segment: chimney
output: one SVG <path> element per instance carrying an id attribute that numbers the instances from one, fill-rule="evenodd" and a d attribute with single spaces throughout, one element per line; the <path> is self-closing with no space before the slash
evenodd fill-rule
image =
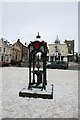
<path id="1" fill-rule="evenodd" d="M 20 42 L 20 39 L 18 39 L 17 42 Z"/>

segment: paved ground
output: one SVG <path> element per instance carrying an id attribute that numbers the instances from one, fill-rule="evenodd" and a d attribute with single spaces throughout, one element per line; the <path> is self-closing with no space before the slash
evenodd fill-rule
<path id="1" fill-rule="evenodd" d="M 2 79 L 2 80 L 0 79 L 0 84 L 2 81 L 2 92 L 0 91 L 2 94 L 2 105 L 0 102 L 0 107 L 2 106 L 2 113 L 2 115 L 0 111 L 0 116 L 2 116 L 4 118 L 77 118 L 78 116 L 78 71 L 76 70 L 69 70 L 47 69 L 47 82 L 54 85 L 54 88 L 53 99 L 41 99 L 25 98 L 19 97 L 19 92 L 28 82 L 28 69 L 25 67 L 2 67 L 4 68 L 0 68 L 0 76 Z"/>
<path id="2" fill-rule="evenodd" d="M 80 64 L 71 62 L 69 64 L 69 68 L 66 70 L 80 70 Z M 22 62 L 21 67 L 28 67 L 28 63 L 23 63 Z"/>
<path id="3" fill-rule="evenodd" d="M 68 70 L 80 70 L 80 64 L 76 63 L 71 63 L 73 62 L 69 63 L 69 67 Z"/>
<path id="4" fill-rule="evenodd" d="M 69 65 L 68 69 L 66 70 L 79 70 L 80 72 L 80 62 L 79 64 L 77 63 L 70 62 Z M 20 67 L 28 67 L 29 63 L 22 63 Z M 15 66 L 18 67 L 20 66 Z M 11 65 L 10 67 L 12 67 Z"/>

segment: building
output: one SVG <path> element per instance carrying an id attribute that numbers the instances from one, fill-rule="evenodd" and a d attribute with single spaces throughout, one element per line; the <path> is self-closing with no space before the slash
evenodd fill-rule
<path id="1" fill-rule="evenodd" d="M 78 61 L 76 62 L 80 63 L 80 56 L 78 56 Z"/>
<path id="2" fill-rule="evenodd" d="M 65 39 L 64 43 L 67 44 L 68 50 L 68 61 L 74 61 L 74 40 L 67 40 Z"/>
<path id="3" fill-rule="evenodd" d="M 61 44 L 59 39 L 57 35 L 57 37 L 54 43 L 55 44 L 48 44 L 49 48 L 49 54 L 48 52 L 49 60 L 50 61 L 62 60 L 67 61 L 68 60 L 67 55 L 68 57 L 68 49 L 67 44 L 63 43 L 64 44 Z"/>
<path id="4" fill-rule="evenodd" d="M 21 52 L 20 55 L 21 53 L 20 57 L 20 60 L 23 60 L 21 61 L 26 62 L 28 57 L 28 48 L 20 42 L 20 39 L 18 39 L 16 43 L 13 44 L 13 47 L 16 47 L 19 51 L 17 52 Z M 18 55 L 18 57 L 19 57 L 19 56 Z"/>
<path id="5" fill-rule="evenodd" d="M 12 58 L 11 53 L 12 45 L 6 40 L 3 38 L 1 38 L 0 41 L 0 62 L 3 61 L 1 62 L 6 62 L 10 63 L 11 61 L 11 56 Z"/>
<path id="6" fill-rule="evenodd" d="M 21 50 L 19 46 L 15 44 L 13 45 L 12 46 L 12 60 L 15 61 L 20 61 L 21 59 Z"/>

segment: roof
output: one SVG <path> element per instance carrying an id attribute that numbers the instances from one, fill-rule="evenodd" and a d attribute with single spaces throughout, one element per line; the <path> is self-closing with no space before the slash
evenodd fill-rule
<path id="1" fill-rule="evenodd" d="M 17 44 L 15 43 L 22 45 L 22 47 L 28 48 L 26 46 L 21 43 L 20 39 L 18 39 L 17 42 L 16 41 L 13 45 Z"/>

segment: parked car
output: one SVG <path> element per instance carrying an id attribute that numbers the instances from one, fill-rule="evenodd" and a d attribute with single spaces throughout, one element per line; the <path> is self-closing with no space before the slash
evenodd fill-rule
<path id="1" fill-rule="evenodd" d="M 50 69 L 48 68 L 53 69 L 67 69 L 68 67 L 68 62 L 64 61 L 55 61 L 51 63 L 46 65 L 47 68 Z"/>
<path id="2" fill-rule="evenodd" d="M 9 66 L 9 63 L 7 62 L 0 61 L 0 65 L 1 67 L 8 66 Z"/>
<path id="3" fill-rule="evenodd" d="M 22 60 L 17 60 L 19 61 L 15 60 L 11 60 L 11 63 L 9 63 L 13 66 L 19 66 L 20 67 Z"/>

